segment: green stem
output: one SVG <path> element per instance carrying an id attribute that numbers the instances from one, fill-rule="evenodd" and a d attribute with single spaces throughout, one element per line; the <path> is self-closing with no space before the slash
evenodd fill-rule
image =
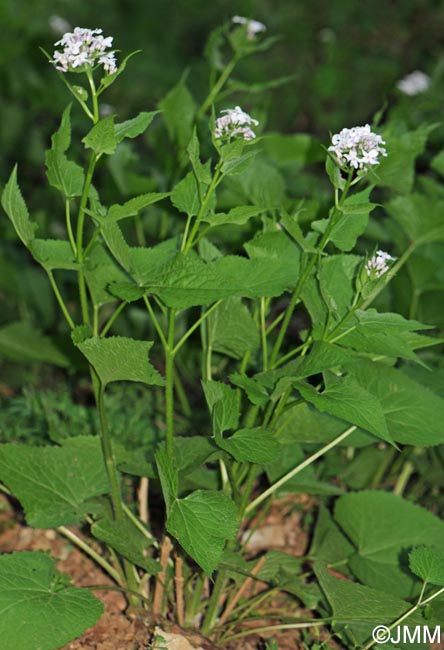
<path id="1" fill-rule="evenodd" d="M 319 621 L 319 619 L 318 619 L 303 623 L 285 624 L 281 624 L 262 627 L 254 628 L 254 633 L 269 632 L 277 631 L 285 629 L 303 629 L 315 627 L 321 627 L 325 625 L 325 621 Z M 224 638 L 224 642 L 228 642 L 238 638 L 241 638 L 252 634 L 252 630 L 251 628 L 247 630 Z"/>
<path id="2" fill-rule="evenodd" d="M 270 368 L 274 368 L 276 362 L 286 333 L 295 309 L 299 301 L 301 291 L 306 281 L 310 275 L 316 263 L 329 241 L 331 233 L 337 222 L 338 217 L 342 214 L 339 208 L 347 196 L 349 191 L 353 172 L 350 172 L 339 202 L 335 201 L 336 206 L 331 216 L 318 248 L 317 254 L 313 254 L 301 275 L 297 283 L 285 315 L 283 322 L 276 340 L 270 360 Z"/>
<path id="3" fill-rule="evenodd" d="M 105 337 L 117 318 L 121 313 L 127 304 L 126 302 L 122 302 L 113 313 L 105 325 L 100 333 L 100 337 Z"/>
<path id="4" fill-rule="evenodd" d="M 295 468 L 283 476 L 260 495 L 245 508 L 245 515 L 252 511 L 261 503 L 270 496 L 274 494 L 274 492 L 287 482 L 294 476 L 310 465 L 316 460 L 327 452 L 341 442 L 358 428 L 354 425 L 353 425 L 334 439 L 329 443 L 313 454 Z"/>
<path id="5" fill-rule="evenodd" d="M 51 284 L 51 286 L 64 316 L 70 328 L 73 329 L 75 328 L 75 324 L 70 315 L 62 297 L 54 278 L 52 271 L 46 271 Z"/>
<path id="6" fill-rule="evenodd" d="M 165 352 L 168 346 L 168 344 L 162 329 L 153 309 L 148 297 L 143 295 L 143 299 L 147 308 L 147 310 L 152 320 L 153 324 L 160 339 Z"/>
<path id="7" fill-rule="evenodd" d="M 174 358 L 175 354 L 174 347 L 175 323 L 175 310 L 171 308 L 168 315 L 168 335 L 167 344 L 165 350 L 165 399 L 166 421 L 166 444 L 169 457 L 173 460 L 174 454 L 174 449 L 173 445 L 174 435 Z"/>
<path id="8" fill-rule="evenodd" d="M 206 112 L 211 106 L 214 102 L 234 69 L 239 59 L 236 54 L 229 62 L 210 91 L 207 97 L 204 101 L 197 114 L 199 118 L 204 116 Z"/>
<path id="9" fill-rule="evenodd" d="M 175 355 L 185 342 L 192 334 L 205 320 L 222 302 L 222 300 L 220 300 L 215 303 L 207 310 L 203 313 L 199 319 L 192 325 L 182 337 L 179 341 L 174 348 L 173 352 Z"/>
<path id="10" fill-rule="evenodd" d="M 93 106 L 93 121 L 95 125 L 99 121 L 100 117 L 99 113 L 98 98 L 96 87 L 95 85 L 92 71 L 88 68 L 86 72 L 91 91 L 92 100 Z"/>
<path id="11" fill-rule="evenodd" d="M 90 158 L 86 174 L 81 196 L 77 223 L 76 238 L 77 260 L 80 266 L 82 267 L 84 260 L 83 240 L 84 232 L 85 208 L 88 200 L 88 196 L 91 185 L 95 167 L 97 160 L 95 153 L 92 151 Z M 89 324 L 90 320 L 84 273 L 83 268 L 79 268 L 78 273 L 79 294 L 81 306 L 82 318 L 84 324 Z"/>
<path id="12" fill-rule="evenodd" d="M 205 215 L 207 207 L 213 193 L 221 179 L 221 161 L 220 161 L 216 166 L 215 173 L 207 190 L 196 218 L 187 241 L 185 239 L 185 232 L 181 248 L 184 254 L 185 254 L 191 249 L 195 242 L 195 237 L 198 231 L 201 221 Z"/>
<path id="13" fill-rule="evenodd" d="M 374 301 L 379 294 L 386 286 L 391 280 L 399 270 L 407 261 L 410 256 L 415 250 L 418 244 L 417 242 L 415 243 L 411 243 L 398 260 L 384 276 L 384 281 L 377 284 L 378 285 L 368 298 L 365 299 L 361 306 L 361 309 L 364 310 Z"/>
<path id="14" fill-rule="evenodd" d="M 101 438 L 102 450 L 110 488 L 111 498 L 115 519 L 121 521 L 124 517 L 120 487 L 120 482 L 113 454 L 111 439 L 106 414 L 104 402 L 104 387 L 100 382 L 97 399 L 97 404 L 101 427 Z"/>
<path id="15" fill-rule="evenodd" d="M 120 487 L 120 481 L 112 449 L 112 444 L 106 414 L 104 402 L 104 386 L 100 382 L 97 393 L 97 404 L 101 428 L 101 439 L 102 451 L 108 478 L 110 489 L 111 499 L 115 520 L 119 522 L 123 521 L 125 517 Z M 134 567 L 131 562 L 123 557 L 123 562 L 127 585 L 131 591 L 137 592 L 138 588 Z M 137 606 L 140 603 L 138 599 L 130 596 L 130 603 Z"/>
<path id="16" fill-rule="evenodd" d="M 225 584 L 226 574 L 225 569 L 220 569 L 217 576 L 213 591 L 210 598 L 205 616 L 201 628 L 202 635 L 207 636 L 214 626 L 216 621 L 219 605 L 219 600 Z"/>
<path id="17" fill-rule="evenodd" d="M 174 389 L 179 400 L 182 412 L 188 418 L 192 416 L 193 412 L 188 398 L 181 379 L 180 374 L 175 366 L 174 373 Z"/>
<path id="18" fill-rule="evenodd" d="M 411 461 L 407 460 L 404 464 L 397 480 L 394 488 L 393 493 L 398 496 L 402 496 L 404 492 L 409 480 L 415 469 L 414 465 Z"/>
<path id="19" fill-rule="evenodd" d="M 64 526 L 62 526 L 55 528 L 58 532 L 68 539 L 93 559 L 98 564 L 120 585 L 122 584 L 122 577 L 119 572 L 88 544 L 73 532 Z"/>
<path id="20" fill-rule="evenodd" d="M 265 315 L 265 298 L 261 296 L 260 301 L 260 323 L 261 341 L 262 349 L 263 367 L 263 371 L 268 371 L 268 360 L 267 337 Z"/>
<path id="21" fill-rule="evenodd" d="M 77 256 L 77 249 L 72 229 L 71 219 L 70 212 L 70 200 L 66 198 L 65 203 L 65 214 L 67 231 L 72 250 L 75 257 Z"/>

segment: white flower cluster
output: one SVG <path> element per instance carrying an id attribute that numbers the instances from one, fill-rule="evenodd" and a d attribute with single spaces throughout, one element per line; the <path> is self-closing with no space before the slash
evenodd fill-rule
<path id="1" fill-rule="evenodd" d="M 84 28 L 76 27 L 72 33 L 70 32 L 64 34 L 61 40 L 55 43 L 55 46 L 62 45 L 64 49 L 61 52 L 56 50 L 52 62 L 58 70 L 65 72 L 88 66 L 103 65 L 105 71 L 110 74 L 116 71 L 117 67 L 115 57 L 115 51 L 105 51 L 112 46 L 113 37 L 103 37 L 101 29 L 92 30 Z"/>
<path id="2" fill-rule="evenodd" d="M 421 93 L 427 91 L 430 85 L 430 77 L 422 71 L 416 70 L 398 82 L 396 85 L 399 90 L 406 95 L 410 96 L 414 96 Z"/>
<path id="3" fill-rule="evenodd" d="M 261 22 L 237 15 L 232 17 L 232 22 L 236 24 L 245 25 L 247 29 L 247 36 L 248 40 L 254 40 L 257 35 L 262 32 L 266 31 L 266 26 Z"/>
<path id="4" fill-rule="evenodd" d="M 368 124 L 360 127 L 344 128 L 337 134 L 333 135 L 332 140 L 332 145 L 327 149 L 334 153 L 340 166 L 345 167 L 351 167 L 355 169 L 365 169 L 371 166 L 379 164 L 378 155 L 387 156 L 386 150 L 383 146 L 385 143 L 381 136 L 372 132 Z"/>
<path id="5" fill-rule="evenodd" d="M 369 277 L 374 277 L 379 278 L 386 273 L 389 269 L 389 263 L 396 259 L 386 252 L 378 250 L 372 258 L 367 261 L 365 268 Z"/>
<path id="6" fill-rule="evenodd" d="M 241 136 L 244 140 L 249 141 L 257 137 L 250 127 L 251 125 L 256 126 L 260 123 L 251 117 L 248 113 L 244 112 L 238 105 L 233 109 L 227 109 L 220 112 L 226 114 L 216 120 L 214 135 L 215 139 L 231 138 L 237 136 Z"/>

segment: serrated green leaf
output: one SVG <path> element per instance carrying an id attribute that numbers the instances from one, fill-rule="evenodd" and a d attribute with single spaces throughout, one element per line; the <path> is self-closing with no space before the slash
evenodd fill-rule
<path id="1" fill-rule="evenodd" d="M 421 323 L 404 319 L 400 314 L 390 313 L 379 313 L 372 308 L 366 311 L 356 310 L 353 321 L 350 321 L 342 333 L 338 332 L 339 344 L 360 351 L 377 353 L 385 356 L 400 357 L 417 361 L 418 358 L 412 349 L 421 345 L 421 339 L 416 340 L 411 335 L 412 330 L 419 329 L 427 329 L 431 327 Z M 431 345 L 440 341 L 431 340 L 423 343 Z"/>
<path id="2" fill-rule="evenodd" d="M 17 321 L 0 328 L 0 354 L 16 361 L 25 362 L 44 362 L 53 364 L 62 367 L 69 367 L 70 361 L 56 345 L 50 337 L 46 336 L 34 326 L 27 322 L 23 321 Z"/>
<path id="3" fill-rule="evenodd" d="M 441 424 L 444 419 L 444 399 L 408 377 L 401 371 L 382 364 L 361 360 L 353 368 L 353 376 L 358 383 L 378 399 L 382 407 L 391 437 L 398 443 L 424 446 L 444 443 L 444 432 Z"/>
<path id="4" fill-rule="evenodd" d="M 162 116 L 164 120 L 171 140 L 176 141 L 181 149 L 185 149 L 191 139 L 193 130 L 195 116 L 197 109 L 196 103 L 186 85 L 186 76 L 185 74 L 175 87 L 171 89 L 164 99 L 159 102 L 159 107 L 162 111 Z"/>
<path id="5" fill-rule="evenodd" d="M 412 608 L 410 603 L 385 592 L 332 576 L 325 564 L 319 562 L 314 565 L 316 575 L 332 609 L 334 629 L 347 629 L 351 631 L 353 639 L 361 644 L 371 639 L 372 630 L 379 625 L 384 625 L 388 626 L 394 621 Z M 424 625 L 424 620 L 419 612 L 415 612 L 402 623 L 408 626 Z M 411 648 L 415 646 L 400 644 L 404 648 Z M 420 645 L 415 647 L 420 648 L 425 647 Z"/>
<path id="6" fill-rule="evenodd" d="M 409 554 L 409 564 L 411 571 L 421 578 L 425 582 L 440 586 L 444 586 L 444 553 L 438 548 L 433 548 L 429 546 L 414 548 Z"/>
<path id="7" fill-rule="evenodd" d="M 211 212 L 204 217 L 203 221 L 210 224 L 213 227 L 230 224 L 239 225 L 245 225 L 251 218 L 259 215 L 266 211 L 266 208 L 261 208 L 258 206 L 237 206 L 237 207 L 230 209 L 228 213 L 217 213 Z"/>
<path id="8" fill-rule="evenodd" d="M 85 515 L 92 511 L 88 499 L 108 493 L 109 485 L 101 451 L 94 438 L 85 437 L 78 440 L 76 445 L 70 445 L 68 440 L 63 447 L 36 447 L 13 444 L 0 445 L 0 478 L 22 504 L 26 514 L 27 523 L 31 526 L 39 528 L 49 528 L 77 523 L 83 519 Z"/>
<path id="9" fill-rule="evenodd" d="M 230 381 L 235 385 L 243 389 L 247 395 L 250 402 L 258 406 L 264 406 L 267 402 L 269 398 L 267 390 L 253 377 L 249 377 L 240 373 L 235 373 L 230 376 Z"/>
<path id="10" fill-rule="evenodd" d="M 444 206 L 444 200 L 440 200 L 435 197 L 429 197 L 424 194 L 414 193 L 409 195 L 396 197 L 387 203 L 386 208 L 389 214 L 402 228 L 408 236 L 410 240 L 419 246 L 429 242 L 440 242 L 444 241 L 444 226 L 442 217 Z"/>
<path id="11" fill-rule="evenodd" d="M 102 517 L 91 526 L 91 531 L 94 536 L 107 544 L 132 563 L 142 568 L 150 574 L 157 574 L 161 568 L 159 563 L 151 558 L 144 555 L 144 553 L 150 544 L 150 540 L 138 529 L 130 519 L 126 517 L 120 521 L 106 517 Z"/>
<path id="12" fill-rule="evenodd" d="M 441 546 L 444 533 L 444 522 L 426 510 L 391 493 L 380 491 L 365 491 L 343 495 L 336 501 L 334 515 L 336 521 L 357 550 L 348 563 L 354 574 L 363 582 L 371 587 L 378 588 L 397 596 L 410 598 L 418 595 L 421 584 L 408 573 L 405 551 L 413 546 L 423 544 Z"/>
<path id="13" fill-rule="evenodd" d="M 123 205 L 115 204 L 110 207 L 107 215 L 104 221 L 116 221 L 136 215 L 140 210 L 169 196 L 169 193 L 149 193 L 135 197 L 124 203 Z"/>
<path id="14" fill-rule="evenodd" d="M 437 124 L 422 124 L 419 128 L 414 131 L 405 132 L 400 134 L 395 132 L 396 122 L 390 132 L 390 125 L 388 130 L 382 134 L 386 144 L 387 156 L 383 157 L 376 169 L 369 172 L 370 177 L 375 184 L 391 188 L 403 194 L 408 194 L 412 190 L 414 179 L 416 157 L 423 152 L 430 133 L 436 128 Z"/>
<path id="15" fill-rule="evenodd" d="M 93 337 L 76 344 L 88 361 L 94 368 L 103 385 L 117 381 L 132 381 L 144 383 L 150 385 L 163 385 L 164 381 L 160 375 L 148 361 L 148 353 L 154 342 L 136 340 L 124 337 L 111 337 L 107 338 Z"/>
<path id="16" fill-rule="evenodd" d="M 212 343 L 213 350 L 227 355 L 233 358 L 238 359 L 242 358 L 243 354 L 248 351 L 253 352 L 259 347 L 260 342 L 258 328 L 246 306 L 242 303 L 240 298 L 232 297 L 223 302 L 211 315 L 208 319 L 209 336 Z"/>
<path id="17" fill-rule="evenodd" d="M 193 169 L 193 170 L 198 182 L 209 185 L 211 181 L 211 174 L 210 170 L 208 166 L 202 164 L 200 160 L 200 147 L 199 142 L 197 137 L 196 128 L 194 128 L 192 136 L 187 148 L 187 152 L 189 156 Z"/>
<path id="18" fill-rule="evenodd" d="M 297 387 L 302 396 L 320 410 L 345 420 L 363 429 L 388 442 L 392 442 L 380 401 L 350 376 L 347 377 L 325 389 L 322 393 L 318 393 L 313 387 L 299 383 Z"/>
<path id="19" fill-rule="evenodd" d="M 325 507 L 321 507 L 317 519 L 312 543 L 308 555 L 316 561 L 326 562 L 331 564 L 343 561 L 351 556 L 354 552 L 354 548 L 347 538 L 341 531 L 333 519 L 330 513 Z"/>
<path id="20" fill-rule="evenodd" d="M 26 204 L 23 198 L 17 182 L 17 164 L 13 170 L 7 183 L 3 191 L 1 200 L 2 206 L 13 225 L 19 237 L 27 248 L 34 238 L 34 235 L 37 225 L 31 222 Z"/>
<path id="21" fill-rule="evenodd" d="M 119 263 L 126 271 L 130 272 L 132 267 L 131 262 L 131 250 L 124 238 L 122 233 L 117 223 L 115 222 L 103 223 L 101 230 L 105 242 L 112 254 Z"/>
<path id="22" fill-rule="evenodd" d="M 333 255 L 322 259 L 319 274 L 319 284 L 322 295 L 328 308 L 337 319 L 342 318 L 349 309 L 355 294 L 354 284 L 353 280 L 355 275 L 357 265 L 361 262 L 361 258 L 354 255 Z"/>
<path id="23" fill-rule="evenodd" d="M 49 271 L 57 269 L 71 270 L 75 270 L 79 268 L 79 263 L 75 260 L 70 243 L 68 241 L 49 239 L 34 239 L 30 245 L 30 250 L 35 260 L 41 264 L 45 269 Z"/>
<path id="24" fill-rule="evenodd" d="M 216 436 L 215 440 L 219 447 L 225 450 L 236 460 L 240 462 L 249 462 L 263 465 L 276 459 L 280 452 L 280 445 L 274 438 L 271 432 L 260 427 L 250 429 L 240 429 L 228 438 L 224 438 L 221 436 Z"/>
<path id="25" fill-rule="evenodd" d="M 86 148 L 92 149 L 96 155 L 106 154 L 110 155 L 115 151 L 118 141 L 115 133 L 114 116 L 111 115 L 104 118 L 95 124 L 86 136 L 82 140 Z"/>
<path id="26" fill-rule="evenodd" d="M 4 650 L 53 650 L 66 644 L 80 635 L 97 621 L 103 612 L 103 604 L 87 589 L 82 589 L 67 585 L 55 568 L 55 560 L 42 552 L 17 552 L 0 556 L 0 636 Z"/>
<path id="27" fill-rule="evenodd" d="M 170 198 L 172 203 L 180 212 L 184 212 L 189 216 L 195 216 L 198 214 L 200 207 L 200 200 L 197 182 L 193 172 L 189 172 L 174 188 Z"/>
<path id="28" fill-rule="evenodd" d="M 71 124 L 70 119 L 71 103 L 64 111 L 59 128 L 52 136 L 51 140 L 52 144 L 51 149 L 46 152 L 45 157 L 45 162 L 47 169 L 47 176 L 49 184 L 64 194 L 65 198 L 70 199 L 81 195 L 83 190 L 84 178 L 83 169 L 77 164 L 66 157 L 65 153 L 69 148 L 71 140 Z"/>
<path id="29" fill-rule="evenodd" d="M 221 557 L 226 541 L 234 538 L 238 528 L 236 507 L 228 497 L 220 493 L 199 490 L 192 493 L 183 499 L 177 499 L 173 504 L 167 520 L 167 529 L 178 541 L 187 553 L 196 561 L 206 574 L 210 575 L 216 569 Z"/>
<path id="30" fill-rule="evenodd" d="M 173 460 L 169 456 L 165 445 L 161 445 L 156 452 L 155 457 L 158 472 L 166 507 L 167 513 L 169 513 L 178 493 L 178 473 Z"/>
<path id="31" fill-rule="evenodd" d="M 154 118 L 160 111 L 153 111 L 151 112 L 142 112 L 136 117 L 114 125 L 114 134 L 117 145 L 125 138 L 134 138 L 144 133 L 151 123 Z"/>
<path id="32" fill-rule="evenodd" d="M 84 184 L 84 176 L 83 169 L 76 163 L 68 159 L 64 154 L 52 149 L 46 152 L 45 157 L 45 162 L 47 169 L 47 178 L 50 185 L 60 191 L 68 199 L 81 196 Z"/>
<path id="33" fill-rule="evenodd" d="M 229 386 L 221 382 L 208 380 L 202 382 L 205 396 L 208 406 L 213 418 L 213 429 L 218 433 L 237 428 L 240 416 L 240 401 L 238 393 Z"/>
<path id="34" fill-rule="evenodd" d="M 116 298 L 109 289 L 113 284 L 129 281 L 126 274 L 121 269 L 114 258 L 108 252 L 100 242 L 95 242 L 89 251 L 88 258 L 84 266 L 85 277 L 92 300 L 95 305 L 103 305 L 111 302 L 115 302 Z"/>

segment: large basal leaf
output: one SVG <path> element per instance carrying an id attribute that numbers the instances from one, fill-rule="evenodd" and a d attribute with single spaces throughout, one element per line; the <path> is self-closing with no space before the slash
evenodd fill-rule
<path id="1" fill-rule="evenodd" d="M 318 562 L 315 566 L 316 575 L 332 609 L 334 629 L 350 630 L 353 641 L 361 644 L 372 639 L 371 635 L 374 628 L 381 625 L 388 626 L 405 613 L 412 607 L 410 603 L 385 592 L 354 583 L 347 579 L 340 579 L 332 576 L 325 564 Z M 424 620 L 419 612 L 416 612 L 402 623 L 409 626 L 424 625 Z M 427 647 L 423 644 L 402 644 L 398 647 L 412 650 Z"/>
<path id="2" fill-rule="evenodd" d="M 56 650 L 80 635 L 97 621 L 103 612 L 103 604 L 89 590 L 72 587 L 56 570 L 54 559 L 42 552 L 17 552 L 12 554 L 6 554 L 0 557 L 0 636 L 2 650 Z"/>
<path id="3" fill-rule="evenodd" d="M 418 594 L 420 584 L 412 576 L 408 570 L 407 551 L 417 545 L 424 544 L 441 547 L 444 534 L 444 522 L 426 510 L 391 493 L 380 491 L 366 491 L 344 495 L 338 499 L 335 506 L 335 519 L 357 550 L 350 560 L 350 567 L 358 578 L 367 585 L 401 597 L 411 597 Z"/>
<path id="4" fill-rule="evenodd" d="M 163 379 L 148 360 L 148 353 L 154 343 L 147 341 L 140 341 L 124 337 L 112 337 L 106 338 L 92 337 L 77 343 L 77 346 L 94 368 L 103 385 L 116 381 L 133 381 L 151 385 L 163 385 Z"/>
<path id="5" fill-rule="evenodd" d="M 353 368 L 353 375 L 356 381 L 379 400 L 383 410 L 388 429 L 392 438 L 398 443 L 423 446 L 440 444 L 444 443 L 444 431 L 442 425 L 444 418 L 444 399 L 407 376 L 401 371 L 382 364 L 361 360 Z"/>
<path id="6" fill-rule="evenodd" d="M 28 362 L 44 362 L 53 364 L 62 367 L 69 367 L 70 361 L 54 343 L 50 337 L 46 336 L 34 326 L 27 322 L 19 322 L 12 323 L 0 328 L 0 354 L 15 361 Z"/>
<path id="7" fill-rule="evenodd" d="M 13 444 L 0 445 L 0 479 L 21 503 L 25 511 L 27 522 L 31 526 L 39 528 L 49 528 L 78 523 L 86 514 L 91 512 L 91 505 L 86 502 L 94 497 L 106 494 L 110 488 L 98 440 L 92 437 L 73 438 L 76 444 L 70 444 L 69 440 L 61 447 L 50 446 L 44 447 L 35 447 Z"/>
<path id="8" fill-rule="evenodd" d="M 37 226 L 31 222 L 26 204 L 24 200 L 17 182 L 17 164 L 13 170 L 7 183 L 3 191 L 1 204 L 12 223 L 19 237 L 27 248 L 34 237 L 34 233 Z"/>
<path id="9" fill-rule="evenodd" d="M 321 394 L 311 386 L 300 383 L 297 387 L 302 396 L 320 410 L 345 420 L 365 430 L 386 441 L 392 442 L 380 401 L 375 396 L 360 385 L 352 377 L 348 376 L 327 388 Z"/>
<path id="10" fill-rule="evenodd" d="M 225 542 L 234 538 L 238 528 L 236 507 L 228 497 L 221 493 L 199 490 L 192 493 L 183 499 L 176 499 L 172 506 L 167 521 L 167 529 L 178 541 L 184 549 L 199 565 L 208 576 L 216 569 L 223 552 Z"/>

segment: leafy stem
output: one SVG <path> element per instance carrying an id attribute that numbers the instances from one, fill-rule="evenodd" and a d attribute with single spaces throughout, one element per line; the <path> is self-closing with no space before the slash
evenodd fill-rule
<path id="1" fill-rule="evenodd" d="M 88 197 L 97 160 L 96 154 L 92 152 L 90 158 L 85 178 L 80 201 L 77 224 L 76 237 L 77 260 L 81 268 L 78 271 L 78 275 L 79 293 L 81 306 L 82 318 L 84 324 L 89 324 L 90 320 L 84 272 L 83 268 L 84 258 L 84 253 L 83 244 L 85 212 Z"/>
<path id="2" fill-rule="evenodd" d="M 287 482 L 294 476 L 310 465 L 316 460 L 345 439 L 358 428 L 354 424 L 330 442 L 306 459 L 296 467 L 283 476 L 255 499 L 245 508 L 245 514 L 252 512 L 261 503 L 270 496 L 278 489 Z"/>
<path id="3" fill-rule="evenodd" d="M 201 222 L 206 212 L 210 200 L 217 186 L 222 179 L 222 161 L 219 161 L 216 167 L 214 175 L 206 192 L 195 220 L 188 238 L 186 240 L 186 232 L 185 232 L 182 240 L 181 251 L 186 254 L 194 245 L 196 236 Z"/>
<path id="4" fill-rule="evenodd" d="M 347 197 L 352 181 L 352 170 L 348 176 L 345 186 L 339 201 L 335 198 L 335 208 L 330 218 L 325 231 L 318 247 L 317 254 L 313 254 L 301 275 L 297 283 L 285 315 L 270 358 L 270 368 L 274 368 L 285 336 L 296 306 L 299 301 L 301 291 L 305 283 L 329 241 L 333 229 L 341 215 L 340 207 Z"/>
<path id="5" fill-rule="evenodd" d="M 168 315 L 168 327 L 167 344 L 165 348 L 165 398 L 166 420 L 166 443 L 168 455 L 172 459 L 174 455 L 174 449 L 173 445 L 174 435 L 174 362 L 175 352 L 174 347 L 175 325 L 175 310 L 170 307 Z"/>

